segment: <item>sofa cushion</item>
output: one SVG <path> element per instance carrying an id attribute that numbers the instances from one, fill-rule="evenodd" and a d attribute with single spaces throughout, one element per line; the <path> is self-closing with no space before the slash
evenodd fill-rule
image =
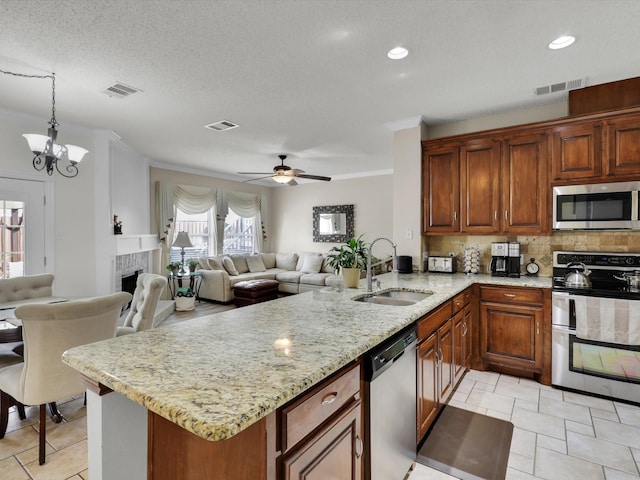
<path id="1" fill-rule="evenodd" d="M 215 257 L 209 257 L 207 260 L 208 265 L 210 270 L 225 270 L 221 260 L 219 258 Z"/>
<path id="2" fill-rule="evenodd" d="M 323 257 L 320 255 L 305 255 L 301 270 L 302 273 L 311 274 L 319 273 L 321 269 L 323 262 Z"/>
<path id="3" fill-rule="evenodd" d="M 299 271 L 303 268 L 304 261 L 307 256 L 322 256 L 322 254 L 321 253 L 313 252 L 301 252 L 298 256 L 298 258 L 295 269 Z"/>
<path id="4" fill-rule="evenodd" d="M 293 283 L 297 284 L 302 276 L 306 274 L 298 271 L 293 270 L 291 271 L 287 271 L 276 274 L 276 280 L 287 283 Z"/>
<path id="5" fill-rule="evenodd" d="M 260 255 L 251 255 L 246 257 L 246 262 L 250 273 L 264 272 L 267 270 Z"/>
<path id="6" fill-rule="evenodd" d="M 307 284 L 325 286 L 327 278 L 333 276 L 333 274 L 325 273 L 308 273 L 300 276 L 300 284 Z"/>
<path id="7" fill-rule="evenodd" d="M 274 253 L 261 253 L 260 256 L 261 257 L 266 269 L 275 268 L 276 266 L 276 254 Z"/>
<path id="8" fill-rule="evenodd" d="M 330 266 L 328 258 L 326 256 L 324 257 L 323 258 L 323 262 L 321 270 L 321 272 L 328 273 L 335 273 L 335 269 L 334 268 Z"/>
<path id="9" fill-rule="evenodd" d="M 238 254 L 234 255 L 229 255 L 233 262 L 235 267 L 239 274 L 245 273 L 249 272 L 249 268 L 247 264 L 247 260 L 248 255 L 242 254 Z"/>
<path id="10" fill-rule="evenodd" d="M 292 271 L 296 270 L 296 266 L 298 258 L 298 255 L 295 253 L 276 253 L 276 268 L 280 268 Z"/>
<path id="11" fill-rule="evenodd" d="M 198 270 L 209 270 L 211 269 L 208 262 L 208 258 L 206 257 L 200 257 L 196 259 L 198 262 Z"/>
<path id="12" fill-rule="evenodd" d="M 237 270 L 233 261 L 230 257 L 226 256 L 224 257 L 223 258 L 222 263 L 224 267 L 229 274 L 229 275 L 236 276 L 240 274 Z"/>

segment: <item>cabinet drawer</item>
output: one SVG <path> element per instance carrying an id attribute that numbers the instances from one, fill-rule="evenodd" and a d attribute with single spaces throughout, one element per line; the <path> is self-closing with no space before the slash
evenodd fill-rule
<path id="1" fill-rule="evenodd" d="M 454 297 L 452 301 L 453 315 L 463 309 L 466 305 L 470 303 L 471 299 L 471 290 L 467 289 Z"/>
<path id="2" fill-rule="evenodd" d="M 288 450 L 328 419 L 344 406 L 353 401 L 356 395 L 359 399 L 360 385 L 360 366 L 358 365 L 315 389 L 292 404 L 282 409 L 282 446 L 283 452 Z"/>
<path id="3" fill-rule="evenodd" d="M 543 299 L 542 291 L 534 288 L 503 288 L 481 287 L 481 292 L 480 296 L 482 301 L 494 301 L 503 303 L 534 304 L 542 305 Z"/>
<path id="4" fill-rule="evenodd" d="M 437 308 L 418 321 L 417 325 L 418 329 L 418 341 L 425 339 L 435 331 L 446 321 L 452 316 L 452 302 L 448 301 Z"/>

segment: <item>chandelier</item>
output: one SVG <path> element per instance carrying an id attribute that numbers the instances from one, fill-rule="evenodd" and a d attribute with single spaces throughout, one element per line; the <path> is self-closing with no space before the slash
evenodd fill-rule
<path id="1" fill-rule="evenodd" d="M 56 127 L 59 125 L 56 120 L 55 113 L 55 73 L 48 75 L 28 75 L 0 70 L 0 73 L 27 78 L 39 78 L 41 79 L 50 78 L 52 82 L 52 114 L 47 135 L 33 134 L 24 134 L 23 136 L 27 141 L 30 149 L 34 155 L 32 163 L 34 168 L 39 171 L 46 170 L 47 174 L 51 176 L 55 168 L 58 173 L 68 178 L 72 178 L 78 175 L 78 169 L 77 165 L 88 151 L 84 148 L 69 144 L 63 145 L 56 143 L 58 133 Z"/>

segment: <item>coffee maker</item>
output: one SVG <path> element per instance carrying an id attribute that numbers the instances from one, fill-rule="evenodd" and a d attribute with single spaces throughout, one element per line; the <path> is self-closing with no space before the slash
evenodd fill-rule
<path id="1" fill-rule="evenodd" d="M 515 278 L 520 277 L 520 270 L 521 266 L 520 257 L 520 246 L 519 242 L 509 242 L 508 245 L 507 275 Z"/>
<path id="2" fill-rule="evenodd" d="M 508 252 L 509 244 L 506 242 L 493 242 L 491 245 L 491 252 L 490 269 L 492 276 L 507 276 Z"/>

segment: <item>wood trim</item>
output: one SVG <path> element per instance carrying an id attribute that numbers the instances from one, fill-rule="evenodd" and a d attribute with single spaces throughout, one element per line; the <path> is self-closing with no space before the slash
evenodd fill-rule
<path id="1" fill-rule="evenodd" d="M 632 107 L 640 105 L 640 77 L 633 78 L 596 85 L 574 90 L 568 91 L 568 99 L 569 115 L 583 115 L 592 113 Z"/>
<path id="2" fill-rule="evenodd" d="M 109 393 L 113 392 L 113 390 L 98 382 L 88 377 L 81 373 L 81 379 L 87 390 L 91 391 L 99 396 L 103 396 Z"/>

